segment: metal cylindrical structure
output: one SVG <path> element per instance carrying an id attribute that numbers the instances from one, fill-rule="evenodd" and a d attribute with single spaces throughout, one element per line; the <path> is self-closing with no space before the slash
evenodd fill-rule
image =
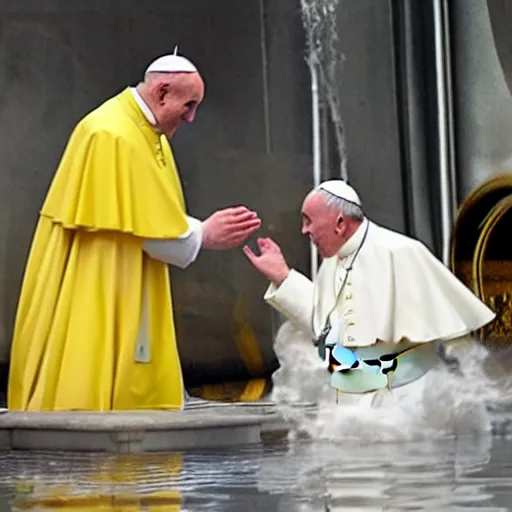
<path id="1" fill-rule="evenodd" d="M 510 343 L 512 339 L 512 245 L 510 241 L 510 227 L 512 223 L 512 172 L 499 175 L 484 182 L 471 193 L 459 210 L 452 236 L 450 256 L 450 264 L 453 272 L 482 300 L 496 313 L 497 318 L 478 333 L 482 342 L 497 344 Z"/>
<path id="2" fill-rule="evenodd" d="M 434 43 L 435 53 L 435 81 L 437 114 L 438 160 L 440 191 L 441 228 L 442 240 L 442 259 L 445 264 L 449 263 L 450 237 L 453 219 L 452 186 L 451 178 L 453 174 L 451 167 L 452 160 L 451 155 L 452 145 L 450 141 L 451 136 L 449 120 L 451 116 L 449 99 L 451 92 L 447 87 L 448 76 L 448 69 L 446 57 L 446 42 L 447 34 L 445 28 L 446 22 L 444 0 L 433 0 Z"/>

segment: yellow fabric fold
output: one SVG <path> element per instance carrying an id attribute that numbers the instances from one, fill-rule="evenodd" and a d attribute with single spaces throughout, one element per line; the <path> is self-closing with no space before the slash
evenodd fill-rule
<path id="1" fill-rule="evenodd" d="M 73 131 L 40 213 L 67 228 L 82 227 L 91 230 L 110 230 L 126 232 L 145 238 L 177 238 L 188 230 L 182 189 L 171 150 L 167 138 L 155 132 L 140 110 L 128 88 L 117 96 L 109 100 L 81 120 Z"/>
<path id="2" fill-rule="evenodd" d="M 173 319 L 171 288 L 167 265 L 150 257 L 143 251 L 141 237 L 174 238 L 186 231 L 187 225 L 181 187 L 168 144 L 161 143 L 163 151 L 160 157 L 152 143 L 161 139 L 148 125 L 128 90 L 107 102 L 80 122 L 71 139 L 41 212 L 28 260 L 18 306 L 11 352 L 11 364 L 8 393 L 8 407 L 13 410 L 47 411 L 68 410 L 91 410 L 180 409 L 183 405 L 183 387 Z M 142 363 L 135 357 L 140 336 L 150 348 L 150 357 Z M 142 336 L 140 330 L 143 309 L 146 314 Z"/>

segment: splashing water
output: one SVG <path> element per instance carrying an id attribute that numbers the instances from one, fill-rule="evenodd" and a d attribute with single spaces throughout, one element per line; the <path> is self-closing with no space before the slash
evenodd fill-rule
<path id="1" fill-rule="evenodd" d="M 328 374 L 309 338 L 289 322 L 285 322 L 277 333 L 274 349 L 281 367 L 274 373 L 272 399 L 285 419 L 291 424 L 290 438 L 307 437 L 317 440 L 375 442 L 388 442 L 448 437 L 461 435 L 490 433 L 492 428 L 490 411 L 493 405 L 509 403 L 512 387 L 512 374 L 504 365 L 502 356 L 498 357 L 478 343 L 472 341 L 450 348 L 450 356 L 455 356 L 459 360 L 463 375 L 455 374 L 442 364 L 417 381 L 384 394 L 383 401 L 376 406 L 369 394 L 363 397 L 355 395 L 353 403 L 343 399 L 343 404 L 336 404 L 335 390 L 330 386 Z M 296 407 L 297 403 L 307 404 L 311 407 Z"/>
<path id="2" fill-rule="evenodd" d="M 341 0 L 301 0 L 301 5 L 303 25 L 307 36 L 307 61 L 311 70 L 318 69 L 323 92 L 329 109 L 336 139 L 340 162 L 340 175 L 342 179 L 347 180 L 345 130 L 340 111 L 341 111 L 336 86 L 339 82 L 341 67 L 344 60 L 343 54 L 339 51 L 336 14 Z"/>

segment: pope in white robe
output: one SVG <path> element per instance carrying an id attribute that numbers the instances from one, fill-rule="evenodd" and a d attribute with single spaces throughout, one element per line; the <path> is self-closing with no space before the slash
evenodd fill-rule
<path id="1" fill-rule="evenodd" d="M 263 299 L 308 335 L 326 366 L 326 378 L 330 378 L 332 387 L 348 399 L 357 399 L 357 395 L 373 395 L 380 390 L 398 388 L 422 379 L 439 361 L 434 342 L 446 343 L 459 340 L 493 320 L 496 315 L 444 266 L 421 242 L 375 224 L 365 217 L 360 198 L 354 189 L 341 180 L 332 180 L 323 183 L 307 195 L 302 206 L 302 233 L 310 237 L 323 259 L 314 282 L 294 269 L 290 269 L 278 245 L 271 239 L 258 239 L 260 254 L 256 255 L 247 245 L 243 250 L 255 267 L 271 281 Z"/>

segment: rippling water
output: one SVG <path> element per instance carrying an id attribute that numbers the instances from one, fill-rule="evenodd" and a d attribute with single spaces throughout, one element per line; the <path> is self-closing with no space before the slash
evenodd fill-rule
<path id="1" fill-rule="evenodd" d="M 349 444 L 317 443 L 302 441 L 228 450 L 150 455 L 0 453 L 0 511 L 28 510 L 49 511 L 57 510 L 176 511 L 252 511 L 257 512 L 312 511 L 406 511 L 421 510 L 444 511 L 452 510 L 505 511 L 512 508 L 512 444 L 506 437 L 489 435 L 413 443 Z"/>
<path id="2" fill-rule="evenodd" d="M 455 375 L 442 368 L 431 373 L 423 385 L 399 399 L 392 398 L 377 409 L 367 405 L 340 407 L 332 401 L 332 391 L 326 383 L 325 370 L 318 367 L 318 357 L 290 326 L 284 326 L 275 342 L 282 368 L 275 374 L 273 398 L 291 426 L 291 434 L 287 440 L 268 442 L 262 445 L 229 449 L 150 455 L 0 453 L 0 512 L 19 510 L 129 511 L 288 512 L 365 511 L 512 511 L 512 351 L 490 354 L 480 346 L 466 346 L 455 353 L 461 363 L 462 375 Z M 315 397 L 319 398 L 317 406 L 304 408 L 290 407 L 289 403 L 312 401 Z"/>

